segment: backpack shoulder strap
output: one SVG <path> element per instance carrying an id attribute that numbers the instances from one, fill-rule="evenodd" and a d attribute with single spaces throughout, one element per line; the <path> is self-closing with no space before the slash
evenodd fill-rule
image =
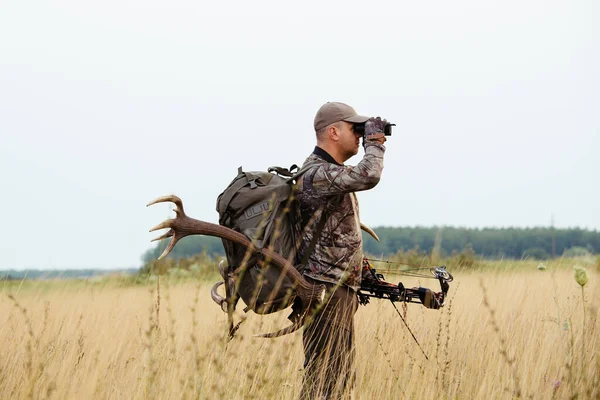
<path id="1" fill-rule="evenodd" d="M 280 175 L 287 178 L 292 177 L 293 175 L 292 171 L 293 167 L 298 167 L 294 164 L 290 169 L 274 166 L 268 168 L 268 172 L 275 172 Z"/>
<path id="2" fill-rule="evenodd" d="M 286 183 L 291 183 L 296 180 L 313 167 L 318 165 L 321 163 L 317 162 L 313 162 L 305 165 L 297 172 L 289 177 L 286 181 Z"/>

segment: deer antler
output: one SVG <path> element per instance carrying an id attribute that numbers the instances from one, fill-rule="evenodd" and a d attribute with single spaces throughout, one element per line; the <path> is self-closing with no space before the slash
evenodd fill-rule
<path id="1" fill-rule="evenodd" d="M 259 249 L 244 235 L 226 227 L 190 218 L 185 214 L 181 198 L 174 195 L 168 195 L 157 198 L 146 205 L 148 206 L 164 202 L 173 202 L 176 206 L 176 218 L 166 220 L 152 228 L 149 232 L 169 228 L 168 232 L 153 240 L 154 241 L 171 237 L 169 244 L 159 258 L 160 259 L 169 254 L 179 240 L 190 235 L 205 235 L 214 236 L 237 243 L 270 260 L 272 264 L 296 284 L 296 294 L 301 303 L 300 318 L 294 323 L 286 328 L 273 333 L 256 335 L 262 337 L 278 337 L 297 331 L 304 323 L 304 319 L 311 307 L 319 303 L 323 298 L 325 291 L 324 285 L 314 285 L 306 281 L 290 262 L 277 253 L 266 248 Z"/>

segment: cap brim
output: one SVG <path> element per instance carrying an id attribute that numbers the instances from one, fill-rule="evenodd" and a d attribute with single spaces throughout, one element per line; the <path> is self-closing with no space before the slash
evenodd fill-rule
<path id="1" fill-rule="evenodd" d="M 363 116 L 359 115 L 356 115 L 351 117 L 343 119 L 343 121 L 353 123 L 365 123 L 370 117 Z"/>

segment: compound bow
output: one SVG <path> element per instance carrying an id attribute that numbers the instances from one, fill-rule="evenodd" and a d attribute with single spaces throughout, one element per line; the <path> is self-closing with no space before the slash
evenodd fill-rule
<path id="1" fill-rule="evenodd" d="M 363 305 L 368 304 L 371 298 L 389 299 L 427 360 L 429 360 L 421 346 L 402 315 L 396 307 L 395 302 L 416 303 L 422 303 L 426 308 L 438 309 L 444 306 L 449 286 L 449 282 L 453 281 L 453 276 L 446 270 L 446 266 L 421 267 L 404 270 L 399 270 L 398 273 L 410 276 L 437 279 L 441 287 L 441 292 L 436 293 L 430 289 L 422 287 L 416 288 L 407 288 L 400 282 L 396 285 L 385 281 L 383 274 L 377 272 L 368 261 L 374 261 L 383 262 L 391 264 L 402 264 L 387 261 L 375 260 L 364 257 L 363 261 L 362 280 L 360 288 L 358 292 L 359 303 Z M 415 270 L 422 270 L 428 268 L 433 276 L 430 276 L 415 272 Z"/>

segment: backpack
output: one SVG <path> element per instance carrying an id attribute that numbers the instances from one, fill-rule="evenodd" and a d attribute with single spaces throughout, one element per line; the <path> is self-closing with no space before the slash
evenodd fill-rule
<path id="1" fill-rule="evenodd" d="M 240 166 L 237 175 L 217 199 L 216 209 L 219 214 L 219 224 L 244 234 L 258 249 L 268 247 L 290 261 L 300 271 L 301 265 L 295 265 L 301 229 L 299 221 L 297 204 L 293 195 L 297 179 L 314 165 L 308 165 L 300 170 L 294 165 L 288 169 L 279 167 L 271 167 L 266 171 L 244 172 Z M 251 310 L 258 314 L 269 314 L 286 308 L 293 304 L 294 297 L 294 283 L 274 267 L 266 268 L 248 252 L 245 247 L 227 240 L 222 240 L 228 265 L 224 268 L 221 262 L 220 269 L 224 281 L 215 283 L 211 292 L 213 300 L 231 315 L 240 296 L 247 306 L 244 311 Z M 225 284 L 227 302 L 216 294 L 216 287 Z"/>

